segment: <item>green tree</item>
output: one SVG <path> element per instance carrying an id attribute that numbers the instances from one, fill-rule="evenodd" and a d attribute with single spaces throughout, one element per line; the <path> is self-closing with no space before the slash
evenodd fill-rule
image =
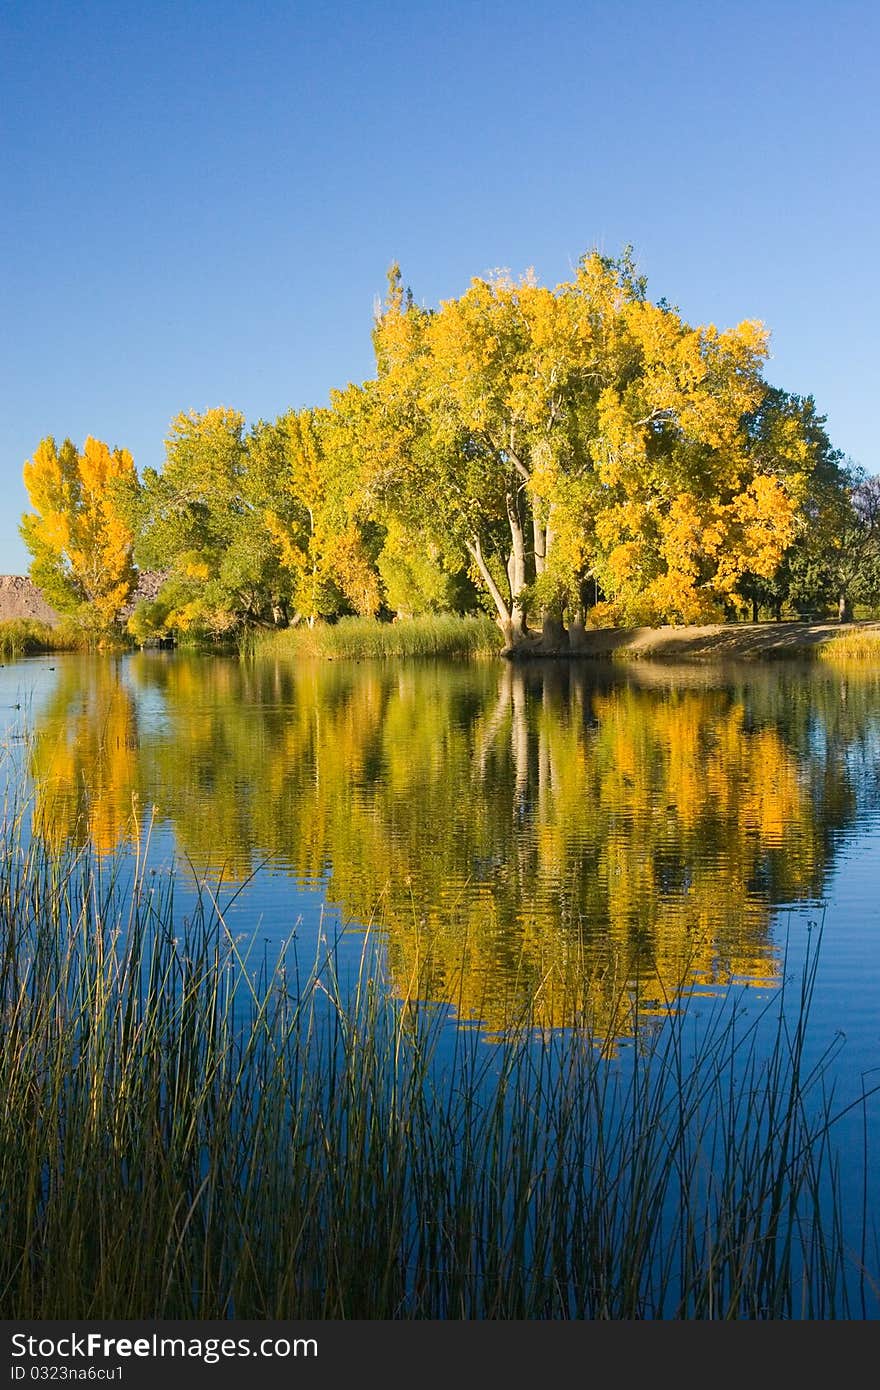
<path id="1" fill-rule="evenodd" d="M 225 407 L 180 415 L 171 423 L 163 471 L 146 470 L 142 485 L 131 490 L 128 506 L 137 530 L 136 557 L 140 565 L 165 572 L 165 579 L 155 604 L 136 615 L 135 624 L 157 624 L 166 631 L 222 636 L 244 626 L 282 621 L 288 584 L 281 568 L 277 546 L 255 501 L 242 414 Z"/>
<path id="2" fill-rule="evenodd" d="M 825 427 L 827 418 L 818 413 L 812 396 L 803 397 L 770 387 L 760 405 L 744 422 L 754 457 L 773 471 L 800 473 L 806 481 L 795 516 L 794 535 L 775 570 L 769 576 L 746 572 L 739 581 L 738 590 L 750 606 L 752 620 L 757 622 L 761 609 L 769 609 L 778 621 L 786 606 L 802 616 L 822 611 L 838 598 L 839 582 L 833 576 L 833 554 L 848 524 L 852 479 L 840 450 L 833 447 Z M 807 449 L 807 468 L 802 467 L 802 450 Z"/>
<path id="3" fill-rule="evenodd" d="M 852 469 L 847 498 L 848 505 L 825 553 L 825 561 L 829 587 L 835 596 L 841 621 L 850 621 L 854 602 L 876 603 L 880 592 L 880 477 L 866 475 L 861 469 Z"/>
<path id="4" fill-rule="evenodd" d="M 388 607 L 402 618 L 430 612 L 472 612 L 477 605 L 477 594 L 463 566 L 445 550 L 440 540 L 434 537 L 426 537 L 409 530 L 394 513 L 387 515 L 384 539 L 377 563 Z"/>

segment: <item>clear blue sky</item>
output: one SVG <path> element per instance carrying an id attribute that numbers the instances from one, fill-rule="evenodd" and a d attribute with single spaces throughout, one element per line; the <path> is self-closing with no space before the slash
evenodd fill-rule
<path id="1" fill-rule="evenodd" d="M 130 449 L 139 468 L 160 465 L 169 421 L 182 410 L 234 405 L 252 422 L 304 405 L 326 403 L 330 388 L 371 376 L 370 318 L 390 261 L 398 259 L 418 301 L 431 304 L 464 291 L 471 277 L 501 266 L 556 284 L 593 245 L 612 255 L 631 241 L 653 298 L 667 297 L 692 321 L 726 326 L 756 316 L 772 330 L 770 382 L 815 398 L 835 443 L 871 473 L 880 471 L 876 440 L 880 106 L 880 6 L 867 0 L 732 0 L 718 6 L 687 0 L 581 3 L 337 0 L 333 4 L 189 0 L 106 3 L 0 0 L 2 362 L 0 366 L 0 573 L 26 571 L 29 558 L 16 530 L 27 501 L 21 467 L 46 434 L 81 444 L 88 434 Z"/>

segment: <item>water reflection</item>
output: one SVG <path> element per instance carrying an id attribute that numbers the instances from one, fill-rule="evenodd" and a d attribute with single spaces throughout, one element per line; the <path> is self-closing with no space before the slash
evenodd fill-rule
<path id="1" fill-rule="evenodd" d="M 139 833 L 139 741 L 137 704 L 122 678 L 119 661 L 94 657 L 58 661 L 61 673 L 53 697 L 38 718 L 29 767 L 36 787 L 34 827 L 56 850 L 66 844 L 81 846 L 90 838 L 99 852 L 110 852 Z"/>
<path id="2" fill-rule="evenodd" d="M 126 844 L 149 814 L 172 827 L 179 851 L 200 867 L 239 881 L 265 861 L 290 875 L 276 890 L 288 916 L 295 886 L 316 886 L 356 924 L 380 920 L 396 985 L 402 994 L 414 987 L 493 1029 L 527 1012 L 544 1028 L 584 1018 L 616 1035 L 626 1032 L 635 984 L 644 1008 L 658 1007 L 682 977 L 710 992 L 735 978 L 770 984 L 779 970 L 770 922 L 778 904 L 821 897 L 836 832 L 852 821 L 860 798 L 876 795 L 877 680 L 795 668 L 730 676 L 647 666 L 626 675 L 585 664 L 514 669 L 503 663 L 244 665 L 236 661 L 143 653 L 128 659 L 59 659 L 55 688 L 37 717 L 30 762 L 36 785 L 36 826 L 56 844 L 92 838 L 102 851 Z"/>

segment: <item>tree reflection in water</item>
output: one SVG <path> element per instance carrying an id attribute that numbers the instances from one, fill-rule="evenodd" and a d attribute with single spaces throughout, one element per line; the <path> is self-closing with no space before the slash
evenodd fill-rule
<path id="1" fill-rule="evenodd" d="M 513 667 L 505 663 L 275 664 L 143 652 L 128 659 L 59 658 L 57 686 L 36 720 L 30 762 L 35 785 L 35 825 L 54 845 L 92 841 L 102 853 L 129 844 L 150 815 L 172 827 L 179 854 L 227 880 L 242 881 L 263 861 L 290 876 L 275 882 L 287 916 L 298 887 L 318 886 L 352 924 L 380 923 L 396 988 L 454 1006 L 460 1017 L 496 1030 L 526 1015 L 542 1029 L 584 1020 L 610 1036 L 628 1033 L 635 987 L 643 1010 L 661 1009 L 680 981 L 713 993 L 735 979 L 771 985 L 779 968 L 772 927 L 775 908 L 821 896 L 835 832 L 852 820 L 866 773 L 858 750 L 874 746 L 877 680 L 800 667 L 733 671 L 644 667 L 625 672 L 586 662 Z"/>

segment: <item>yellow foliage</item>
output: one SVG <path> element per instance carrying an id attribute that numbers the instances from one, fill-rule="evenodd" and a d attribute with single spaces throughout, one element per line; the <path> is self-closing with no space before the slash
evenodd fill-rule
<path id="1" fill-rule="evenodd" d="M 189 448 L 193 442 L 208 441 L 225 441 L 239 436 L 245 423 L 243 414 L 233 408 L 222 406 L 199 412 L 194 410 L 181 412 L 172 420 L 165 443 L 171 454 L 181 447 Z M 202 451 L 200 457 L 205 458 L 210 455 Z"/>
<path id="2" fill-rule="evenodd" d="M 211 567 L 203 557 L 197 552 L 191 552 L 181 556 L 178 563 L 179 572 L 186 577 L 201 580 L 209 579 L 211 573 Z"/>
<path id="3" fill-rule="evenodd" d="M 796 420 L 784 421 L 771 448 L 757 447 L 744 422 L 767 396 L 761 369 L 768 353 L 768 329 L 751 318 L 723 331 L 711 324 L 692 326 L 665 303 L 650 303 L 628 257 L 616 264 L 594 253 L 581 259 L 574 277 L 552 289 L 538 285 L 532 273 L 517 281 L 506 271 L 472 281 L 461 297 L 442 301 L 434 313 L 416 309 L 397 292 L 377 322 L 375 336 L 380 369 L 374 401 L 381 422 L 372 451 L 379 479 L 406 480 L 430 496 L 435 488 L 455 525 L 472 528 L 462 539 L 472 556 L 474 535 L 494 551 L 499 575 L 516 571 L 534 525 L 547 533 L 535 539 L 533 571 L 515 583 L 529 586 L 529 602 L 579 605 L 584 580 L 594 577 L 631 620 L 637 613 L 688 621 L 719 614 L 736 599 L 736 586 L 744 573 L 772 574 L 793 535 L 793 520 L 811 464 L 810 450 Z M 458 455 L 440 479 L 412 465 L 421 423 L 437 459 Z M 507 554 L 498 549 L 498 522 L 510 525 L 511 541 Z"/>
<path id="4" fill-rule="evenodd" d="M 120 513 L 115 488 L 137 482 L 131 453 L 123 449 L 111 450 L 105 443 L 89 436 L 80 452 L 67 440 L 59 452 L 52 438 L 44 439 L 22 472 L 33 510 L 22 518 L 22 533 L 34 559 L 31 574 L 51 603 L 93 629 L 104 629 L 111 625 L 133 588 L 132 532 Z"/>
<path id="5" fill-rule="evenodd" d="M 591 628 L 612 628 L 620 625 L 622 615 L 617 605 L 606 601 L 600 601 L 587 609 L 587 626 Z"/>

